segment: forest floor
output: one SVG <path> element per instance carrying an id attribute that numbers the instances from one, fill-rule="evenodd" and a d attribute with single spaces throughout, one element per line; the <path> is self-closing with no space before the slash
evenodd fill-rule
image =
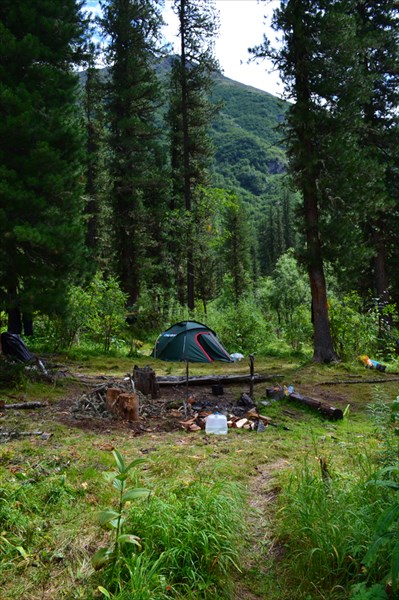
<path id="1" fill-rule="evenodd" d="M 256 372 L 269 375 L 271 379 L 254 385 L 254 399 L 259 411 L 270 418 L 270 424 L 262 434 L 252 430 L 229 430 L 228 436 L 207 436 L 203 430 L 189 431 L 183 425 L 199 404 L 203 411 L 212 411 L 216 403 L 222 413 L 237 404 L 242 394 L 249 392 L 249 383 L 223 385 L 223 395 L 214 396 L 210 385 L 176 386 L 161 387 L 159 399 L 141 401 L 141 416 L 139 422 L 129 422 L 104 414 L 82 409 L 82 397 L 90 398 L 96 389 L 123 383 L 126 365 L 105 371 L 93 366 L 70 365 L 57 369 L 60 374 L 52 384 L 36 382 L 17 389 L 0 390 L 0 398 L 8 404 L 29 401 L 42 401 L 45 407 L 29 410 L 4 409 L 0 417 L 0 434 L 4 443 L 0 448 L 0 466 L 12 473 L 34 456 L 70 455 L 82 463 L 81 472 L 93 461 L 92 450 L 99 452 L 115 447 L 168 461 L 168 469 L 172 469 L 170 454 L 172 448 L 176 455 L 176 477 L 180 476 L 178 460 L 185 461 L 180 470 L 191 475 L 199 470 L 217 472 L 221 476 L 241 480 L 248 492 L 248 514 L 243 517 L 246 521 L 245 548 L 241 562 L 241 572 L 235 576 L 234 600 L 254 600 L 263 598 L 285 600 L 291 597 L 284 584 L 276 587 L 274 565 L 284 555 L 283 548 L 273 539 L 273 521 L 282 473 L 295 467 L 307 453 L 313 454 L 315 447 L 338 460 L 340 449 L 364 424 L 366 408 L 375 395 L 376 386 L 382 388 L 387 397 L 393 398 L 397 395 L 398 379 L 393 371 L 382 374 L 359 367 L 307 365 L 259 359 Z M 28 565 L 19 585 L 15 585 L 13 569 L 6 571 L 3 583 L 8 598 L 23 597 L 28 600 L 81 597 L 68 595 L 64 590 L 78 585 L 70 575 L 48 572 L 46 580 L 38 584 Z M 350 426 L 347 419 L 337 422 L 328 421 L 311 409 L 285 398 L 274 403 L 267 396 L 267 388 L 293 384 L 295 391 L 345 411 L 350 406 Z M 247 364 L 234 365 L 234 372 L 248 373 Z M 86 560 L 92 549 L 93 541 L 85 545 Z M 91 491 L 85 501 L 90 504 L 95 495 Z M 218 374 L 224 373 L 223 364 L 217 367 Z M 184 408 L 190 398 L 187 416 Z M 160 370 L 162 366 L 154 363 L 153 368 Z M 205 373 L 202 366 L 197 372 Z"/>

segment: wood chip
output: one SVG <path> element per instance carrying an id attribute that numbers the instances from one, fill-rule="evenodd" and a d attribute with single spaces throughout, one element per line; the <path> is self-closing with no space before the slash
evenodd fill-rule
<path id="1" fill-rule="evenodd" d="M 249 424 L 249 423 L 248 419 L 244 418 L 241 419 L 237 421 L 233 424 L 233 427 L 240 429 L 244 427 L 244 425 Z"/>

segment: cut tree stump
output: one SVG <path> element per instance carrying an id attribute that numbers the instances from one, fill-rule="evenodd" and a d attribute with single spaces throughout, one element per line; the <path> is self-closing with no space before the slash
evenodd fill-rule
<path id="1" fill-rule="evenodd" d="M 152 368 L 148 366 L 140 368 L 135 364 L 133 372 L 133 377 L 135 388 L 146 396 L 150 395 L 154 399 L 159 397 L 160 393 L 159 385 L 156 376 L 155 372 Z"/>
<path id="2" fill-rule="evenodd" d="M 106 402 L 107 410 L 125 420 L 139 422 L 139 398 L 135 392 L 128 393 L 116 388 L 108 388 L 106 396 Z"/>

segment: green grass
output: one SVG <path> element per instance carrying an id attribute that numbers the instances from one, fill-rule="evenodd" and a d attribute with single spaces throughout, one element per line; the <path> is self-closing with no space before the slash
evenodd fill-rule
<path id="1" fill-rule="evenodd" d="M 0 445 L 0 593 L 10 599 L 28 598 L 87 599 L 101 596 L 96 587 L 103 585 L 114 597 L 156 600 L 165 598 L 220 599 L 244 596 L 250 592 L 268 600 L 348 599 L 353 583 L 367 582 L 361 560 L 373 536 L 376 515 L 384 509 L 384 490 L 366 485 L 389 449 L 385 428 L 370 419 L 369 405 L 377 396 L 373 385 L 313 387 L 314 393 L 334 393 L 344 405 L 349 398 L 351 408 L 348 419 L 334 423 L 324 420 L 311 410 L 285 400 L 261 409 L 277 424 L 261 434 L 236 430 L 223 437 L 206 438 L 203 432 L 147 433 L 139 436 L 116 430 L 96 433 L 62 425 L 53 412 L 6 411 L 0 419 L 0 428 L 24 430 L 40 428 L 53 434 L 49 439 L 24 438 Z M 99 526 L 98 513 L 105 508 L 115 506 L 115 494 L 102 475 L 113 466 L 110 448 L 118 448 L 127 462 L 141 456 L 146 461 L 133 484 L 151 490 L 151 500 L 132 503 L 128 511 L 127 530 L 142 539 L 142 551 L 128 554 L 117 580 L 107 579 L 106 571 L 95 572 L 90 561 L 99 547 L 110 543 L 111 533 Z M 371 374 L 359 365 L 320 366 L 284 359 L 256 357 L 256 372 L 282 374 L 284 383 L 300 388 L 304 385 L 347 379 L 349 374 L 366 379 Z M 102 374 L 131 372 L 134 364 L 151 364 L 159 375 L 171 366 L 167 363 L 137 359 L 126 361 L 96 357 L 81 365 L 80 360 L 69 367 L 90 374 Z M 51 385 L 28 380 L 22 392 L 25 400 L 46 400 L 53 404 L 62 397 L 82 392 L 76 382 L 66 379 Z M 398 395 L 396 382 L 383 385 L 384 401 L 388 402 Z M 326 459 L 331 479 L 326 487 L 317 457 Z M 256 384 L 255 394 L 257 401 L 266 400 L 266 384 Z M 233 372 L 249 372 L 244 362 L 231 365 Z M 17 391 L 10 386 L 1 397 L 15 396 Z M 218 364 L 214 372 L 226 372 L 226 365 Z M 173 374 L 177 374 L 185 368 L 173 364 Z M 204 373 L 204 366 L 193 366 L 193 372 Z"/>

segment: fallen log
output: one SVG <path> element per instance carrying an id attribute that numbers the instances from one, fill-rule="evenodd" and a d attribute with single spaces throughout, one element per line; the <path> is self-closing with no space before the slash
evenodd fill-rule
<path id="1" fill-rule="evenodd" d="M 0 432 L 0 440 L 15 439 L 21 437 L 38 436 L 45 440 L 49 439 L 52 435 L 51 433 L 47 433 L 42 431 L 33 431 L 29 432 L 25 431 L 18 432 L 18 431 L 7 431 L 5 432 Z"/>
<path id="2" fill-rule="evenodd" d="M 267 391 L 267 396 L 277 399 L 281 399 L 285 398 L 291 400 L 296 401 L 316 410 L 322 415 L 333 420 L 338 420 L 343 418 L 343 414 L 342 410 L 327 404 L 317 399 L 308 396 L 304 396 L 296 392 L 287 393 L 289 391 L 276 388 L 269 388 Z"/>
<path id="3" fill-rule="evenodd" d="M 333 420 L 338 420 L 343 419 L 343 414 L 342 410 L 324 403 L 321 401 L 307 396 L 303 396 L 297 392 L 294 392 L 288 395 L 289 400 L 290 399 L 306 405 L 317 410 L 320 414 Z"/>
<path id="4" fill-rule="evenodd" d="M 6 404 L 1 408 L 6 409 L 32 409 L 41 408 L 47 406 L 46 404 L 39 402 L 24 402 L 22 403 Z"/>
<path id="5" fill-rule="evenodd" d="M 359 384 L 374 384 L 387 383 L 392 382 L 399 381 L 399 377 L 394 377 L 396 378 L 384 379 L 380 378 L 376 379 L 351 380 L 340 380 L 323 382 L 319 382 L 314 384 L 315 386 L 330 385 L 328 386 L 335 385 Z"/>
<path id="6" fill-rule="evenodd" d="M 206 375 L 202 376 L 193 376 L 188 378 L 188 385 L 199 385 L 222 384 L 229 384 L 242 383 L 251 381 L 251 375 L 217 375 L 213 376 Z M 157 376 L 157 381 L 160 386 L 169 386 L 186 385 L 187 381 L 186 376 Z M 258 383 L 266 381 L 271 381 L 283 377 L 282 375 L 276 375 L 270 376 L 255 374 L 252 379 L 254 383 Z"/>

